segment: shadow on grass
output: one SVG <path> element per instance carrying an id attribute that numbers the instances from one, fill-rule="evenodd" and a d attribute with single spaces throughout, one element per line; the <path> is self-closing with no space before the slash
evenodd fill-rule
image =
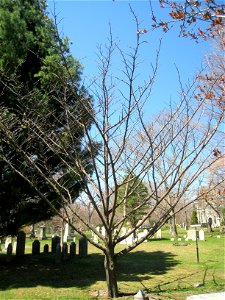
<path id="1" fill-rule="evenodd" d="M 56 265 L 52 254 L 42 254 L 35 256 L 28 254 L 20 258 L 14 257 L 13 261 L 9 263 L 5 263 L 5 255 L 0 255 L 0 290 L 5 290 L 23 287 L 49 286 L 55 288 L 67 288 L 71 287 L 86 288 L 98 281 L 105 281 L 104 264 L 104 259 L 103 255 L 97 254 L 91 254 L 87 257 L 81 259 L 77 257 L 63 262 L 59 265 Z M 151 252 L 138 251 L 136 252 L 130 253 L 123 257 L 119 258 L 118 263 L 118 281 L 138 281 L 140 276 L 150 278 L 152 274 L 163 274 L 179 263 L 174 259 L 174 255 L 170 253 L 161 251 Z"/>
<path id="2" fill-rule="evenodd" d="M 159 251 L 152 252 L 136 251 L 137 252 L 130 253 L 126 256 L 120 258 L 118 266 L 118 270 L 119 276 L 121 280 L 137 281 L 137 277 L 142 275 L 142 279 L 150 279 L 152 275 L 160 275 L 164 274 L 169 270 L 179 264 L 179 261 L 174 259 L 175 255 L 169 252 Z"/>

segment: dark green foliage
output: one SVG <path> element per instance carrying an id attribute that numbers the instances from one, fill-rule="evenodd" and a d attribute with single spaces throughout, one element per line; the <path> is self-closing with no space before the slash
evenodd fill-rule
<path id="1" fill-rule="evenodd" d="M 191 217 L 191 225 L 198 224 L 197 211 L 194 209 L 193 209 Z"/>
<path id="2" fill-rule="evenodd" d="M 119 189 L 118 192 L 118 201 L 117 201 L 121 206 L 121 210 L 123 211 L 124 215 L 127 215 L 127 219 L 130 223 L 132 227 L 135 227 L 140 219 L 141 219 L 147 207 L 148 199 L 148 190 L 146 186 L 144 185 L 143 181 L 133 174 L 132 174 L 125 176 L 123 183 Z"/>
<path id="3" fill-rule="evenodd" d="M 65 166 L 62 166 L 60 157 L 54 153 L 54 149 L 49 149 L 42 141 L 40 137 L 32 133 L 31 124 L 27 120 L 33 120 L 43 125 L 46 135 L 58 131 L 60 135 L 60 141 L 69 153 L 76 153 L 85 160 L 89 161 L 89 154 L 87 150 L 82 148 L 81 143 L 84 133 L 83 128 L 73 124 L 68 124 L 65 108 L 70 111 L 71 116 L 81 120 L 86 128 L 90 128 L 91 122 L 90 113 L 92 109 L 92 101 L 84 87 L 80 85 L 81 65 L 70 55 L 67 39 L 58 38 L 57 29 L 46 12 L 46 4 L 44 0 L 2 0 L 0 4 L 0 97 L 0 118 L 11 127 L 15 135 L 16 142 L 36 161 L 43 173 L 47 177 L 53 174 L 61 174 L 61 183 L 65 182 L 71 193 L 72 197 L 76 198 L 82 188 L 81 180 L 72 176 Z M 42 193 L 57 209 L 61 207 L 61 201 L 58 195 L 40 175 L 34 173 L 33 169 L 25 163 L 23 155 L 19 153 L 8 144 L 3 133 L 0 132 L 0 153 L 11 158 L 12 166 L 8 165 L 4 160 L 0 160 L 0 236 L 9 234 L 14 235 L 22 225 L 30 224 L 47 219 L 54 213 L 41 197 Z M 36 188 L 29 183 L 13 170 L 14 166 L 36 184 Z M 87 164 L 90 172 L 90 164 Z"/>

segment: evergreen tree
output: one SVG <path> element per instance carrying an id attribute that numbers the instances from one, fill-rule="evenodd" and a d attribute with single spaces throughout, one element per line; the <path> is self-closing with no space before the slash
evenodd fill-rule
<path id="1" fill-rule="evenodd" d="M 135 228 L 138 222 L 142 217 L 147 207 L 146 202 L 149 193 L 147 188 L 144 184 L 142 180 L 135 175 L 131 173 L 125 177 L 123 182 L 119 189 L 118 190 L 118 204 L 120 205 L 124 215 L 128 215 L 128 220 L 133 229 L 134 228 Z"/>
<path id="2" fill-rule="evenodd" d="M 198 224 L 197 212 L 196 209 L 193 209 L 191 217 L 191 225 Z"/>
<path id="3" fill-rule="evenodd" d="M 78 61 L 73 58 L 69 52 L 68 39 L 58 37 L 57 28 L 46 12 L 46 0 L 2 0 L 0 6 L 0 45 L 0 118 L 7 120 L 14 119 L 15 131 L 19 132 L 19 145 L 23 144 L 24 149 L 29 150 L 31 159 L 40 160 L 40 167 L 43 162 L 48 166 L 49 172 L 60 178 L 70 190 L 74 199 L 76 198 L 82 188 L 82 182 L 71 175 L 69 171 L 61 167 L 59 157 L 44 145 L 38 137 L 30 134 L 29 126 L 26 122 L 26 115 L 31 111 L 47 125 L 49 134 L 53 131 L 61 131 L 61 141 L 67 150 L 79 152 L 83 159 L 88 161 L 88 152 L 82 148 L 81 143 L 84 133 L 82 128 L 77 126 L 70 131 L 70 135 L 67 134 L 66 106 L 75 117 L 80 118 L 88 129 L 91 124 L 90 113 L 86 114 L 86 106 L 91 112 L 92 100 L 84 87 L 80 84 L 82 67 Z M 0 137 L 0 152 L 14 156 L 13 162 L 10 166 L 4 161 L 0 160 L 0 236 L 9 234 L 14 235 L 22 225 L 29 224 L 49 218 L 53 213 L 50 207 L 27 181 L 19 174 L 18 170 L 24 170 L 30 176 L 34 176 L 32 169 L 27 167 L 22 156 L 4 142 L 4 138 Z M 43 194 L 48 194 L 48 199 L 58 208 L 62 207 L 56 192 L 40 177 L 36 177 L 37 181 Z M 70 142 L 76 137 L 76 144 Z"/>

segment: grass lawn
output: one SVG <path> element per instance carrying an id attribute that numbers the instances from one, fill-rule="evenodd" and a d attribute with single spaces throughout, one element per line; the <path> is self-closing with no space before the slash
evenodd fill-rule
<path id="1" fill-rule="evenodd" d="M 152 240 L 139 246 L 136 250 L 118 260 L 118 283 L 120 291 L 123 295 L 122 299 L 133 299 L 133 295 L 140 289 L 144 290 L 150 295 L 157 299 L 164 300 L 168 299 L 177 300 L 181 300 L 186 299 L 186 296 L 194 294 L 221 291 L 225 291 L 224 282 L 224 237 L 218 238 L 214 236 L 206 236 L 206 241 L 199 241 L 199 251 L 200 263 L 196 262 L 196 247 L 195 242 L 191 242 L 187 245 L 176 245 L 170 239 Z M 7 300 L 20 299 L 58 299 L 62 300 L 67 299 L 100 299 L 102 292 L 106 290 L 103 265 L 103 256 L 97 249 L 89 244 L 89 254 L 87 258 L 81 259 L 77 257 L 71 260 L 67 260 L 60 265 L 55 265 L 54 258 L 51 254 L 41 254 L 38 256 L 31 256 L 31 242 L 27 241 L 26 256 L 19 258 L 14 257 L 13 261 L 9 263 L 5 263 L 5 254 L 0 254 L 0 300 L 7 299 Z M 198 283 L 204 284 L 201 287 L 195 288 L 193 286 Z M 41 251 L 46 242 L 42 241 Z"/>

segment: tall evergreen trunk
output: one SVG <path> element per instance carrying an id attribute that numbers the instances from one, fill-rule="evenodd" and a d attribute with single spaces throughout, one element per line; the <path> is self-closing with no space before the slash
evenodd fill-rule
<path id="1" fill-rule="evenodd" d="M 104 263 L 106 278 L 108 293 L 108 297 L 113 298 L 117 298 L 118 296 L 117 275 L 116 277 L 116 261 L 114 253 L 114 249 L 112 246 L 112 249 L 107 249 L 109 250 L 105 252 L 105 259 Z"/>

